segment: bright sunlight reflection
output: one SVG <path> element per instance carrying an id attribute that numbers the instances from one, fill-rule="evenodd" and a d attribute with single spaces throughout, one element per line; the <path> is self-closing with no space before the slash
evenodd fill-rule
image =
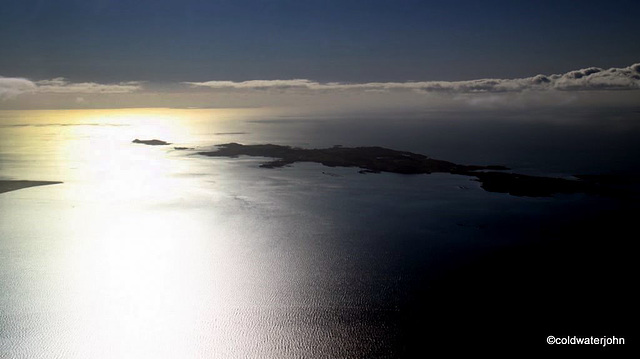
<path id="1" fill-rule="evenodd" d="M 200 139 L 192 135 L 193 124 L 206 123 L 207 128 L 198 132 L 211 142 L 211 132 L 239 131 L 237 127 L 226 128 L 219 124 L 234 117 L 223 111 L 189 111 L 189 118 L 179 110 L 41 111 L 37 116 L 21 120 L 27 125 L 11 127 L 13 144 L 35 159 L 15 168 L 13 175 L 23 178 L 55 179 L 65 182 L 44 192 L 36 190 L 15 192 L 16 196 L 39 201 L 38 208 L 49 210 L 39 217 L 40 225 L 31 229 L 30 238 L 40 238 L 39 251 L 44 246 L 53 253 L 44 260 L 46 273 L 30 291 L 36 293 L 56 287 L 45 297 L 55 315 L 48 315 L 39 322 L 40 333 L 34 333 L 32 347 L 57 348 L 60 341 L 73 344 L 72 352 L 57 353 L 65 357 L 141 358 L 146 357 L 195 357 L 207 351 L 234 350 L 236 355 L 259 335 L 250 323 L 238 323 L 236 306 L 255 296 L 253 287 L 246 285 L 246 278 L 260 278 L 260 258 L 248 258 L 240 242 L 244 238 L 266 236 L 266 226 L 243 220 L 243 228 L 229 220 L 220 220 L 214 203 L 219 203 L 229 196 L 216 184 L 213 161 L 195 158 L 170 146 L 150 146 L 130 143 L 134 139 L 162 139 L 178 145 L 197 143 Z M 25 303 L 42 300 L 38 293 L 24 299 Z M 232 201 L 225 211 L 233 211 L 236 205 Z M 245 233 L 251 228 L 258 228 L 257 232 Z"/>

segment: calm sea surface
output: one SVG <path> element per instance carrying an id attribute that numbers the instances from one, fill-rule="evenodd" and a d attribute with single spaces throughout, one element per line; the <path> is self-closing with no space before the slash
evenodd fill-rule
<path id="1" fill-rule="evenodd" d="M 586 221 L 607 223 L 619 213 L 638 213 L 634 201 L 576 195 L 547 198 L 526 198 L 486 192 L 468 177 L 448 175 L 359 174 L 356 168 L 331 168 L 305 163 L 281 169 L 260 169 L 261 158 L 206 158 L 168 146 L 132 145 L 132 139 L 162 139 L 179 146 L 205 150 L 222 143 L 274 143 L 307 147 L 375 145 L 416 152 L 459 163 L 508 165 L 518 172 L 566 177 L 579 173 L 635 172 L 639 167 L 638 127 L 619 122 L 610 127 L 584 120 L 585 125 L 503 118 L 477 119 L 449 114 L 430 114 L 425 117 L 346 118 L 281 115 L 267 110 L 195 110 L 143 109 L 136 110 L 54 111 L 0 111 L 0 179 L 44 180 L 65 182 L 0 194 L 0 358 L 360 358 L 413 357 L 416 351 L 428 352 L 437 347 L 433 333 L 461 329 L 473 324 L 454 314 L 449 320 L 443 313 L 486 313 L 485 307 L 467 307 L 492 293 L 507 294 L 503 281 L 485 283 L 463 280 L 479 273 L 468 265 L 506 250 L 535 247 L 527 253 L 541 254 L 558 242 L 565 251 Z M 541 302 L 566 301 L 554 288 L 540 287 L 536 275 L 515 280 L 519 292 L 538 284 L 537 293 L 507 298 L 517 318 Z M 543 268 L 568 262 L 584 272 L 593 269 L 589 251 L 581 257 L 523 258 Z M 611 336 L 622 330 L 621 323 L 598 317 Z M 617 284 L 606 287 L 613 297 L 626 294 Z M 493 274 L 513 271 L 518 265 L 491 272 L 485 264 L 478 267 Z M 535 342 L 557 334 L 551 326 Z M 510 329 L 531 328 L 525 320 Z M 615 250 L 602 249 L 624 263 Z M 614 243 L 620 233 L 609 232 Z"/>

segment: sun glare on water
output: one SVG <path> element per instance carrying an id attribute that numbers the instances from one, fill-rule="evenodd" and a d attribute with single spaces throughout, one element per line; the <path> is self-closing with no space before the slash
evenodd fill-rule
<path id="1" fill-rule="evenodd" d="M 42 213 L 25 237 L 39 239 L 32 244 L 23 241 L 18 245 L 33 245 L 43 257 L 38 265 L 43 272 L 26 290 L 34 307 L 45 306 L 52 309 L 54 314 L 41 319 L 28 347 L 39 353 L 44 348 L 54 352 L 60 341 L 67 343 L 61 355 L 68 357 L 193 357 L 211 345 L 222 347 L 232 344 L 233 327 L 220 309 L 250 294 L 229 280 L 242 271 L 232 254 L 236 233 L 230 232 L 228 224 L 216 220 L 215 208 L 206 204 L 227 195 L 217 187 L 210 169 L 213 164 L 168 146 L 150 146 L 131 143 L 133 139 L 162 139 L 177 145 L 199 143 L 193 124 L 207 120 L 207 130 L 198 129 L 200 135 L 221 130 L 215 127 L 216 115 L 224 117 L 224 112 L 167 110 L 89 110 L 85 111 L 41 111 L 21 120 L 25 126 L 11 126 L 13 146 L 34 159 L 7 171 L 14 177 L 63 181 L 62 185 L 14 192 L 5 197 L 32 201 Z M 200 342 L 202 334 L 218 339 Z M 30 218 L 14 213 L 23 222 Z"/>

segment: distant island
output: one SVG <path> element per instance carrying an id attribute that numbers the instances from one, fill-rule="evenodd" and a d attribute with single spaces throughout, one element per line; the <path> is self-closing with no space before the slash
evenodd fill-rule
<path id="1" fill-rule="evenodd" d="M 21 189 L 30 187 L 48 185 L 59 184 L 63 182 L 51 181 L 38 181 L 16 180 L 0 180 L 0 193 L 2 193 Z"/>
<path id="2" fill-rule="evenodd" d="M 416 174 L 447 173 L 475 177 L 483 189 L 490 192 L 508 193 L 515 196 L 544 197 L 556 194 L 586 193 L 611 195 L 617 193 L 611 187 L 603 185 L 597 181 L 591 181 L 587 175 L 578 180 L 572 180 L 548 177 L 532 176 L 506 172 L 509 168 L 502 166 L 461 165 L 446 161 L 433 159 L 425 155 L 379 147 L 357 147 L 353 148 L 338 146 L 322 149 L 306 149 L 272 144 L 246 145 L 236 143 L 220 144 L 217 151 L 200 152 L 196 154 L 213 157 L 236 157 L 242 155 L 258 157 L 269 157 L 275 159 L 259 165 L 264 168 L 278 168 L 298 162 L 313 162 L 332 167 L 359 167 L 361 173 L 373 173 L 386 172 L 404 174 Z"/>
<path id="3" fill-rule="evenodd" d="M 171 143 L 160 140 L 155 139 L 149 140 L 145 140 L 135 139 L 131 142 L 133 143 L 149 145 L 154 146 L 170 145 Z"/>

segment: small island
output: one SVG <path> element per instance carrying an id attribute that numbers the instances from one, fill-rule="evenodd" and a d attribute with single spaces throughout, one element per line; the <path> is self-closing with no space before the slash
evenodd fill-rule
<path id="1" fill-rule="evenodd" d="M 30 187 L 48 185 L 59 184 L 63 182 L 51 181 L 38 181 L 16 180 L 0 180 L 0 193 L 3 193 L 17 190 Z"/>
<path id="2" fill-rule="evenodd" d="M 149 145 L 152 146 L 159 146 L 170 145 L 171 143 L 165 141 L 154 139 L 150 140 L 146 140 L 134 139 L 132 142 L 132 143 Z"/>
<path id="3" fill-rule="evenodd" d="M 216 151 L 200 152 L 196 154 L 213 157 L 236 157 L 240 155 L 275 158 L 259 166 L 263 168 L 278 168 L 298 162 L 314 162 L 330 167 L 359 167 L 361 173 L 375 173 L 386 172 L 402 174 L 416 174 L 447 173 L 473 177 L 480 182 L 483 189 L 490 192 L 507 193 L 515 196 L 544 197 L 560 194 L 584 193 L 608 195 L 615 195 L 616 191 L 595 181 L 590 181 L 585 177 L 575 180 L 548 177 L 532 176 L 506 172 L 509 168 L 496 165 L 485 166 L 473 165 L 463 165 L 431 158 L 425 155 L 379 147 L 356 147 L 352 148 L 339 146 L 322 149 L 306 149 L 272 144 L 246 145 L 236 143 L 221 144 Z"/>

